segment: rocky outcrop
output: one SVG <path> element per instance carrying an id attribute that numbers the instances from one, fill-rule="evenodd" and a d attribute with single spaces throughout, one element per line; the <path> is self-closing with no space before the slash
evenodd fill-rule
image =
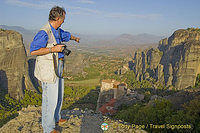
<path id="1" fill-rule="evenodd" d="M 28 73 L 28 69 L 27 58 L 24 45 L 23 46 L 22 35 L 17 32 L 9 30 L 2 30 L 1 28 L 0 33 L 0 63 L 1 61 L 0 68 L 0 88 L 2 92 L 10 93 L 9 94 L 10 96 L 17 99 L 20 99 L 20 97 L 23 97 L 23 90 L 26 89 L 34 89 L 34 88 L 30 80 Z"/>
<path id="2" fill-rule="evenodd" d="M 115 132 L 128 133 L 132 132 L 139 133 L 146 133 L 146 131 L 133 128 L 132 129 L 132 125 L 129 124 L 120 120 L 114 120 L 102 115 L 101 113 L 96 113 L 91 110 L 86 109 L 82 110 L 78 108 L 75 108 L 71 110 L 63 110 L 61 113 L 62 117 L 68 120 L 65 124 L 58 128 L 62 133 L 80 133 L 78 132 L 85 133 L 101 133 L 105 132 L 110 133 L 117 133 Z M 22 132 L 26 133 L 33 132 L 42 133 L 43 131 L 41 124 L 41 107 L 39 107 L 29 106 L 28 108 L 24 108 L 20 111 L 19 112 L 19 116 L 14 119 L 10 121 L 1 128 L 0 127 L 0 132 L 3 133 L 7 133 Z M 104 131 L 101 128 L 101 124 L 105 122 L 109 125 L 108 130 Z"/>
<path id="3" fill-rule="evenodd" d="M 196 98 L 198 98 L 200 101 L 200 88 L 197 88 L 195 89 L 190 88 L 186 90 L 181 90 L 176 93 L 166 96 L 162 97 L 168 100 L 172 103 L 173 107 L 173 108 L 178 109 L 183 109 L 183 105 L 188 103 L 192 100 Z"/>
<path id="4" fill-rule="evenodd" d="M 200 30 L 198 29 L 194 30 L 188 29 L 186 30 L 182 29 L 176 31 L 168 38 L 162 39 L 159 43 L 158 48 L 152 48 L 148 50 L 144 51 L 137 51 L 133 60 L 133 62 L 129 62 L 129 68 L 133 70 L 134 70 L 135 73 L 138 80 L 143 80 L 145 79 L 150 80 L 150 78 L 160 82 L 167 86 L 171 85 L 177 88 L 178 89 L 182 89 L 186 88 L 190 86 L 194 86 L 196 80 L 197 74 L 200 74 L 200 58 L 199 60 L 200 52 Z"/>

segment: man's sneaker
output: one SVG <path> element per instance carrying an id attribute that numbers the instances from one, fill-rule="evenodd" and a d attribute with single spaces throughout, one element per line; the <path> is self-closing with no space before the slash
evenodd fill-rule
<path id="1" fill-rule="evenodd" d="M 54 129 L 54 130 L 49 133 L 61 133 L 59 131 Z"/>
<path id="2" fill-rule="evenodd" d="M 55 124 L 62 125 L 68 121 L 65 119 L 61 119 Z"/>

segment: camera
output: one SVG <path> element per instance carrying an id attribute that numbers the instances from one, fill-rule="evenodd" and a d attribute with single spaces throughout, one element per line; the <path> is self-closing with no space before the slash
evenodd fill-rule
<path id="1" fill-rule="evenodd" d="M 67 48 L 66 44 L 63 48 L 64 48 L 62 52 L 66 55 L 67 55 L 68 57 L 71 52 L 71 50 L 67 49 Z"/>
<path id="2" fill-rule="evenodd" d="M 67 49 L 67 46 L 66 45 L 61 43 L 62 44 L 56 44 L 53 46 L 60 45 L 65 45 L 61 48 L 63 48 L 62 52 L 66 55 L 69 56 L 71 52 L 71 50 Z"/>

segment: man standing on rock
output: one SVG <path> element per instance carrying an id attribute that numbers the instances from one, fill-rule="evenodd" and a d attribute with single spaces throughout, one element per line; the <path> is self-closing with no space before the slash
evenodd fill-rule
<path id="1" fill-rule="evenodd" d="M 42 95 L 42 126 L 45 133 L 53 132 L 57 132 L 59 131 L 55 129 L 56 124 L 62 124 L 66 122 L 66 120 L 62 119 L 60 113 L 62 105 L 63 100 L 64 88 L 64 79 L 62 78 L 64 63 L 64 57 L 63 46 L 65 45 L 54 45 L 57 44 L 61 44 L 61 42 L 67 42 L 70 40 L 74 40 L 79 43 L 79 38 L 72 36 L 69 32 L 65 31 L 63 31 L 60 27 L 64 22 L 66 13 L 64 9 L 60 7 L 56 6 L 51 9 L 51 10 L 49 14 L 49 22 L 37 33 L 32 42 L 30 48 L 31 55 L 37 55 L 34 74 L 37 79 L 41 81 L 42 85 L 43 92 Z"/>

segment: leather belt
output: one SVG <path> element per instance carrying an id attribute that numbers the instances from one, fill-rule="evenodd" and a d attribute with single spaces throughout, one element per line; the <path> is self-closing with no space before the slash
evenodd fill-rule
<path id="1" fill-rule="evenodd" d="M 63 61 L 64 59 L 65 58 L 60 58 L 58 59 Z"/>

